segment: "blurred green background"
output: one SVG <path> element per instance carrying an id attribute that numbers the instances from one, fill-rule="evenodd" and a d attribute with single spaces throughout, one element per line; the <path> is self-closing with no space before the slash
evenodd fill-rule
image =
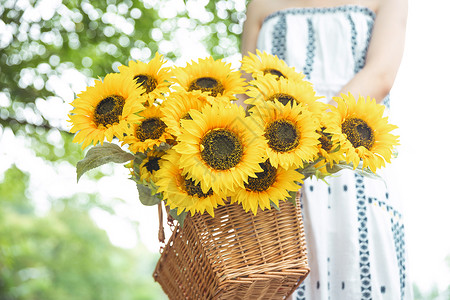
<path id="1" fill-rule="evenodd" d="M 239 40 L 245 15 L 246 0 L 225 0 L 219 1 L 197 0 L 136 0 L 116 1 L 0 0 L 0 299 L 165 299 L 163 292 L 153 280 L 152 275 L 159 254 L 148 249 L 139 239 L 132 248 L 122 248 L 113 243 L 104 228 L 100 227 L 95 215 L 118 215 L 139 235 L 136 219 L 118 214 L 119 208 L 129 204 L 123 195 L 103 195 L 95 187 L 100 177 L 117 175 L 115 169 L 107 167 L 87 174 L 79 189 L 70 187 L 76 185 L 75 165 L 83 156 L 80 146 L 71 143 L 73 136 L 68 133 L 67 115 L 71 107 L 69 103 L 95 79 L 117 70 L 118 66 L 132 60 L 149 61 L 157 50 L 173 63 L 184 63 L 190 54 L 182 43 L 193 35 L 200 45 L 193 51 L 212 55 L 216 58 L 239 57 Z M 423 292 L 415 285 L 415 299 L 435 299 L 443 293 L 436 287 Z M 48 177 L 49 186 L 34 186 L 32 178 Z M 450 287 L 445 293 L 450 297 Z"/>
<path id="2" fill-rule="evenodd" d="M 165 299 L 164 295 L 158 284 L 153 281 L 152 274 L 159 255 L 139 242 L 130 250 L 113 245 L 106 232 L 97 225 L 91 212 L 99 209 L 111 215 L 116 214 L 116 204 L 127 204 L 125 199 L 104 197 L 97 191 L 74 191 L 55 197 L 50 191 L 38 196 L 30 183 L 30 176 L 49 176 L 46 172 L 50 167 L 57 176 L 63 169 L 74 172 L 67 177 L 75 181 L 75 163 L 84 156 L 79 146 L 71 143 L 73 135 L 68 133 L 67 115 L 70 109 L 69 103 L 96 78 L 117 70 L 117 66 L 132 60 L 149 61 L 157 50 L 173 63 L 182 56 L 182 46 L 176 43 L 177 35 L 194 31 L 204 50 L 217 58 L 239 54 L 239 38 L 245 13 L 246 1 L 155 1 L 145 0 L 109 1 L 0 0 L 0 151 L 10 147 L 27 148 L 17 150 L 19 157 L 0 156 L 0 299 Z M 115 174 L 111 167 L 87 174 L 87 179 L 94 183 L 102 176 Z M 136 221 L 125 218 L 137 233 Z"/>

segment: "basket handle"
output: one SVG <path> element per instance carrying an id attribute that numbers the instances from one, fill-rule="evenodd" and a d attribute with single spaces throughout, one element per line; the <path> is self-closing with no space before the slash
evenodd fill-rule
<path id="1" fill-rule="evenodd" d="M 160 249 L 160 253 L 162 253 L 165 246 L 165 242 L 164 221 L 163 210 L 162 205 L 162 201 L 158 203 L 158 216 L 159 222 L 158 239 L 161 244 Z M 165 206 L 166 210 L 167 218 L 167 223 L 169 227 L 172 232 L 175 230 L 174 221 L 173 217 L 171 216 L 169 212 L 170 210 L 169 206 Z"/>
<path id="2" fill-rule="evenodd" d="M 162 205 L 160 201 L 158 204 L 158 211 L 159 225 L 158 238 L 160 243 L 165 244 L 165 238 L 163 222 L 163 216 Z"/>

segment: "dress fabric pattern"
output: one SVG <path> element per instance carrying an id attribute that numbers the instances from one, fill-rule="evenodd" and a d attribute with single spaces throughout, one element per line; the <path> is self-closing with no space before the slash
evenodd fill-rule
<path id="1" fill-rule="evenodd" d="M 327 179 L 328 184 L 315 179 L 307 180 L 302 189 L 302 205 L 309 263 L 311 272 L 294 294 L 295 299 L 412 299 L 411 286 L 406 275 L 406 263 L 403 222 L 398 198 L 388 186 L 395 180 L 385 168 L 378 173 L 386 180 L 379 180 L 363 177 L 351 171 L 341 171 L 338 176 Z M 365 7 L 350 5 L 330 8 L 289 8 L 271 14 L 264 20 L 258 38 L 257 49 L 276 55 L 298 71 L 303 72 L 308 80 L 312 82 L 318 95 L 331 99 L 364 65 L 376 13 Z M 385 97 L 384 104 L 389 107 L 389 97 Z"/>

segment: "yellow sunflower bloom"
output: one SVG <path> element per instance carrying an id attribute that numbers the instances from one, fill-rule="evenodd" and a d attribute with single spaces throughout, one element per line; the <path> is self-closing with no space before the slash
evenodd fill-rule
<path id="1" fill-rule="evenodd" d="M 181 133 L 181 119 L 191 119 L 189 112 L 192 109 L 197 110 L 201 110 L 202 107 L 206 105 L 210 105 L 205 98 L 200 95 L 192 93 L 180 92 L 175 92 L 170 94 L 163 102 L 161 107 L 161 111 L 163 115 L 162 120 L 168 127 L 167 131 L 177 138 Z"/>
<path id="2" fill-rule="evenodd" d="M 261 52 L 258 50 L 256 50 L 256 54 L 249 52 L 248 55 L 243 57 L 242 61 L 241 70 L 251 74 L 255 78 L 260 75 L 265 75 L 270 74 L 278 78 L 283 78 L 290 79 L 296 81 L 304 81 L 305 75 L 301 73 L 295 71 L 295 68 L 288 66 L 284 61 L 279 59 L 276 55 L 272 55 L 265 52 Z"/>
<path id="3" fill-rule="evenodd" d="M 210 106 L 204 106 L 201 112 L 193 110 L 189 111 L 192 120 L 182 120 L 182 134 L 178 137 L 179 143 L 173 148 L 181 154 L 180 167 L 184 169 L 183 174 L 189 173 L 189 178 L 202 183 L 203 193 L 211 188 L 216 193 L 220 194 L 232 191 L 238 186 L 243 187 L 249 176 L 256 177 L 255 172 L 263 171 L 258 164 L 264 160 L 264 141 L 261 128 L 247 117 L 243 108 L 231 103 L 218 102 Z"/>
<path id="4" fill-rule="evenodd" d="M 264 102 L 262 101 L 250 110 L 252 117 L 259 126 L 264 129 L 264 136 L 266 140 L 266 152 L 271 164 L 277 168 L 279 165 L 287 170 L 290 166 L 298 167 L 303 167 L 303 162 L 312 161 L 316 156 L 318 151 L 319 135 L 316 131 L 319 129 L 319 121 L 303 105 L 294 103 L 285 106 L 277 100 L 274 102 Z"/>
<path id="5" fill-rule="evenodd" d="M 200 94 L 207 98 L 209 102 L 214 102 L 216 98 L 231 100 L 235 99 L 235 94 L 240 94 L 245 92 L 245 79 L 241 77 L 241 73 L 238 71 L 233 71 L 231 68 L 231 64 L 228 64 L 221 60 L 214 60 L 211 56 L 205 59 L 201 59 L 197 62 L 193 62 L 185 67 L 176 67 L 173 71 L 173 81 L 178 84 L 180 90 Z"/>
<path id="6" fill-rule="evenodd" d="M 289 191 L 296 191 L 300 188 L 299 184 L 303 183 L 304 176 L 292 168 L 286 170 L 280 167 L 276 168 L 272 166 L 268 159 L 263 163 L 259 163 L 263 171 L 256 173 L 257 177 L 255 178 L 249 177 L 248 182 L 244 184 L 244 188 L 237 188 L 234 194 L 231 198 L 232 203 L 237 202 L 241 204 L 246 212 L 250 210 L 256 215 L 259 206 L 262 210 L 271 208 L 271 200 L 279 208 L 279 200 L 283 200 L 283 201 L 289 197 Z"/>
<path id="7" fill-rule="evenodd" d="M 245 104 L 255 105 L 255 103 L 261 100 L 273 102 L 275 99 L 285 105 L 292 103 L 304 104 L 310 111 L 320 115 L 327 105 L 317 100 L 323 98 L 323 97 L 316 96 L 315 91 L 311 83 L 304 81 L 298 81 L 281 78 L 277 79 L 272 76 L 264 76 L 262 77 L 257 77 L 257 80 L 254 80 L 249 83 L 247 94 L 249 98 L 245 100 Z"/>
<path id="8" fill-rule="evenodd" d="M 170 79 L 171 75 L 170 72 L 170 68 L 163 68 L 164 63 L 166 62 L 160 54 L 156 53 L 154 58 L 150 62 L 146 63 L 139 61 L 130 61 L 127 67 L 123 65 L 118 67 L 120 73 L 132 78 L 134 80 L 144 89 L 144 95 L 148 96 L 151 99 L 163 93 L 169 92 Z"/>
<path id="9" fill-rule="evenodd" d="M 177 214 L 179 214 L 185 210 L 191 212 L 191 216 L 198 212 L 202 214 L 206 211 L 214 218 L 214 209 L 219 205 L 225 205 L 225 204 L 221 196 L 209 189 L 205 191 L 200 185 L 202 183 L 196 183 L 191 179 L 189 179 L 179 166 L 180 154 L 179 154 L 173 150 L 169 150 L 160 164 L 161 168 L 156 174 L 157 180 L 155 185 L 159 186 L 158 192 L 162 192 L 164 198 L 171 209 L 177 209 Z"/>
<path id="10" fill-rule="evenodd" d="M 342 140 L 342 135 L 340 127 L 340 118 L 338 114 L 334 111 L 324 111 L 320 116 L 319 121 L 320 125 L 320 129 L 318 132 L 320 135 L 318 149 L 319 150 L 318 155 L 323 158 L 316 166 L 319 170 L 328 163 L 332 167 L 334 163 L 338 163 L 344 159 L 345 161 L 344 152 L 340 145 L 338 141 Z M 329 108 L 332 109 L 330 104 Z"/>
<path id="11" fill-rule="evenodd" d="M 365 98 L 360 96 L 357 102 L 351 93 L 347 95 L 343 94 L 339 97 L 332 98 L 338 103 L 338 107 L 334 109 L 340 115 L 340 126 L 343 136 L 336 136 L 341 146 L 346 153 L 346 159 L 347 163 L 352 163 L 355 169 L 362 159 L 363 164 L 363 168 L 369 167 L 372 172 L 385 165 L 385 161 L 389 163 L 392 156 L 394 146 L 399 145 L 398 136 L 392 134 L 391 131 L 398 127 L 388 123 L 388 118 L 383 116 L 384 110 L 384 106 L 376 103 L 375 99 Z"/>
<path id="12" fill-rule="evenodd" d="M 143 90 L 132 79 L 120 74 L 107 74 L 103 81 L 97 79 L 94 86 L 88 88 L 83 92 L 77 95 L 78 97 L 71 104 L 74 108 L 69 115 L 69 122 L 73 124 L 69 132 L 76 133 L 73 143 L 82 143 L 82 150 L 90 144 L 95 145 L 99 143 L 102 144 L 105 139 L 110 142 L 115 137 L 122 139 L 123 135 L 128 132 L 128 123 L 138 122 L 141 118 L 137 113 L 143 110 L 142 99 L 140 96 Z"/>
<path id="13" fill-rule="evenodd" d="M 158 146 L 162 143 L 174 138 L 167 132 L 167 125 L 162 120 L 162 114 L 159 106 L 156 106 L 152 104 L 139 114 L 142 118 L 140 122 L 137 122 L 131 125 L 132 130 L 130 134 L 124 137 L 124 143 L 129 144 L 129 150 L 135 153 L 140 152 L 144 153 L 148 150 L 152 150 L 154 146 Z"/>
<path id="14" fill-rule="evenodd" d="M 147 153 L 147 157 L 143 160 L 139 167 L 139 169 L 140 177 L 141 181 L 145 181 L 150 182 L 150 180 L 154 183 L 156 180 L 155 174 L 160 168 L 160 162 L 162 158 L 165 153 L 160 151 L 148 151 Z"/>

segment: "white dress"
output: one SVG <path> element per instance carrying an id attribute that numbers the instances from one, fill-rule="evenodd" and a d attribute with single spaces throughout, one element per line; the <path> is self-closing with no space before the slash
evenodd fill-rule
<path id="1" fill-rule="evenodd" d="M 385 181 L 365 178 L 351 171 L 342 171 L 338 177 L 326 179 L 329 184 L 315 180 L 307 180 L 302 189 L 302 204 L 309 262 L 311 273 L 294 294 L 294 299 L 412 299 L 411 287 L 407 273 L 404 233 L 404 227 L 398 197 L 392 194 L 386 184 L 391 182 L 385 169 Z M 322 95 L 329 99 L 333 96 L 363 67 L 375 17 L 375 13 L 367 8 L 352 5 L 329 8 L 291 8 L 275 12 L 265 19 L 259 34 L 257 48 L 276 55 L 287 63 L 305 74 L 307 79 L 313 83 L 318 95 Z M 385 105 L 389 107 L 389 97 L 384 100 Z"/>

